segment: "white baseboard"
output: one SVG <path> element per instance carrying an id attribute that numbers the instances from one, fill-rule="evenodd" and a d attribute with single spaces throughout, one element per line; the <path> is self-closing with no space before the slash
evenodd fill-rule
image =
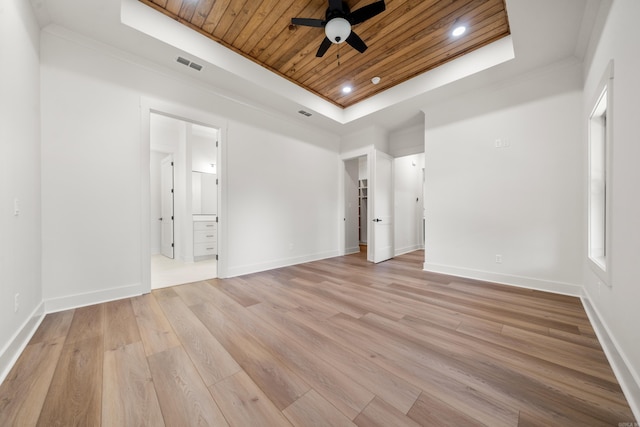
<path id="1" fill-rule="evenodd" d="M 617 343 L 617 342 L 595 307 L 591 304 L 591 300 L 586 289 L 584 295 L 581 299 L 586 313 L 617 379 L 627 400 L 636 419 L 640 422 L 640 374 L 634 370 L 628 358 Z M 633 422 L 633 420 L 620 420 L 622 425 L 625 422 Z"/>
<path id="2" fill-rule="evenodd" d="M 71 295 L 55 298 L 45 300 L 45 309 L 46 313 L 52 313 L 101 303 L 121 299 L 137 296 L 150 291 L 150 289 L 141 289 L 144 287 L 140 284 L 126 286 L 87 293 Z"/>
<path id="3" fill-rule="evenodd" d="M 40 303 L 14 335 L 0 353 L 0 384 L 4 381 L 19 357 L 22 353 L 44 318 L 45 314 L 44 307 L 44 303 Z"/>
<path id="4" fill-rule="evenodd" d="M 349 254 L 359 253 L 360 251 L 360 246 L 356 246 L 354 247 L 346 248 L 345 251 L 345 255 L 351 255 Z"/>
<path id="5" fill-rule="evenodd" d="M 513 286 L 526 288 L 579 297 L 582 296 L 583 287 L 579 285 L 567 283 L 543 280 L 521 276 L 497 273 L 451 266 L 436 264 L 425 262 L 422 268 L 426 271 L 491 282 Z"/>
<path id="6" fill-rule="evenodd" d="M 396 248 L 394 252 L 394 256 L 397 256 L 412 252 L 418 250 L 424 249 L 423 245 L 415 244 L 417 245 L 413 245 L 401 248 Z"/>
<path id="7" fill-rule="evenodd" d="M 263 263 L 248 265 L 228 267 L 226 277 L 233 277 L 265 271 L 314 261 L 340 256 L 339 251 L 328 251 L 330 252 L 319 253 L 271 261 Z"/>

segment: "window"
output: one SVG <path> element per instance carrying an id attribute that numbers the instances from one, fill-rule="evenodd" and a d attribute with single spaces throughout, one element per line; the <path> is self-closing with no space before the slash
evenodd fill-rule
<path id="1" fill-rule="evenodd" d="M 611 126 L 613 66 L 611 62 L 596 92 L 597 96 L 589 119 L 588 182 L 588 258 L 593 269 L 605 283 L 609 285 L 610 247 L 610 239 L 611 173 L 610 169 L 611 161 L 612 130 Z"/>

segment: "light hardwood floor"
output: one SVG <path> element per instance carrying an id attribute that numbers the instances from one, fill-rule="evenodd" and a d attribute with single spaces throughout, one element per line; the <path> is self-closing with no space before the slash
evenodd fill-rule
<path id="1" fill-rule="evenodd" d="M 423 251 L 417 251 L 374 266 L 357 254 L 229 279 L 205 281 L 158 290 L 143 296 L 48 315 L 0 389 L 0 426 L 198 426 L 477 426 L 615 426 L 635 420 L 578 299 L 576 298 L 422 272 Z"/>

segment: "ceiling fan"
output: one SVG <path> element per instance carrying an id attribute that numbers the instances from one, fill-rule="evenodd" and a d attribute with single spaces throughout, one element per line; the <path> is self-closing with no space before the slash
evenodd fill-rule
<path id="1" fill-rule="evenodd" d="M 324 27 L 325 31 L 325 37 L 320 46 L 316 54 L 317 57 L 322 57 L 326 52 L 332 43 L 339 44 L 346 41 L 348 44 L 361 53 L 367 49 L 367 45 L 356 33 L 351 30 L 352 26 L 363 22 L 377 15 L 385 10 L 385 5 L 384 0 L 377 1 L 351 12 L 346 2 L 341 0 L 328 0 L 329 5 L 326 11 L 325 19 L 301 18 L 292 18 L 292 24 L 296 25 L 314 27 Z"/>

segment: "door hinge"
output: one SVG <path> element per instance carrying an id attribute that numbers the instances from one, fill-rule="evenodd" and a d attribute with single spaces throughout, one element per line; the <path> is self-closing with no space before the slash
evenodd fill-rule
<path id="1" fill-rule="evenodd" d="M 174 243 L 172 243 L 171 245 L 172 249 L 174 247 Z"/>
<path id="2" fill-rule="evenodd" d="M 171 189 L 171 193 L 174 193 L 174 189 Z"/>
<path id="3" fill-rule="evenodd" d="M 216 185 L 220 184 L 219 183 L 219 181 L 217 177 L 216 179 Z"/>
<path id="4" fill-rule="evenodd" d="M 172 160 L 171 165 L 172 166 L 174 166 L 174 162 Z"/>
<path id="5" fill-rule="evenodd" d="M 171 220 L 173 221 L 174 220 L 174 216 L 171 216 Z"/>
<path id="6" fill-rule="evenodd" d="M 216 260 L 218 260 L 218 254 L 216 254 L 215 257 Z"/>
<path id="7" fill-rule="evenodd" d="M 216 147 L 218 147 L 218 141 L 216 141 Z"/>
<path id="8" fill-rule="evenodd" d="M 216 215 L 216 223 L 218 223 L 218 219 L 219 219 Z"/>

